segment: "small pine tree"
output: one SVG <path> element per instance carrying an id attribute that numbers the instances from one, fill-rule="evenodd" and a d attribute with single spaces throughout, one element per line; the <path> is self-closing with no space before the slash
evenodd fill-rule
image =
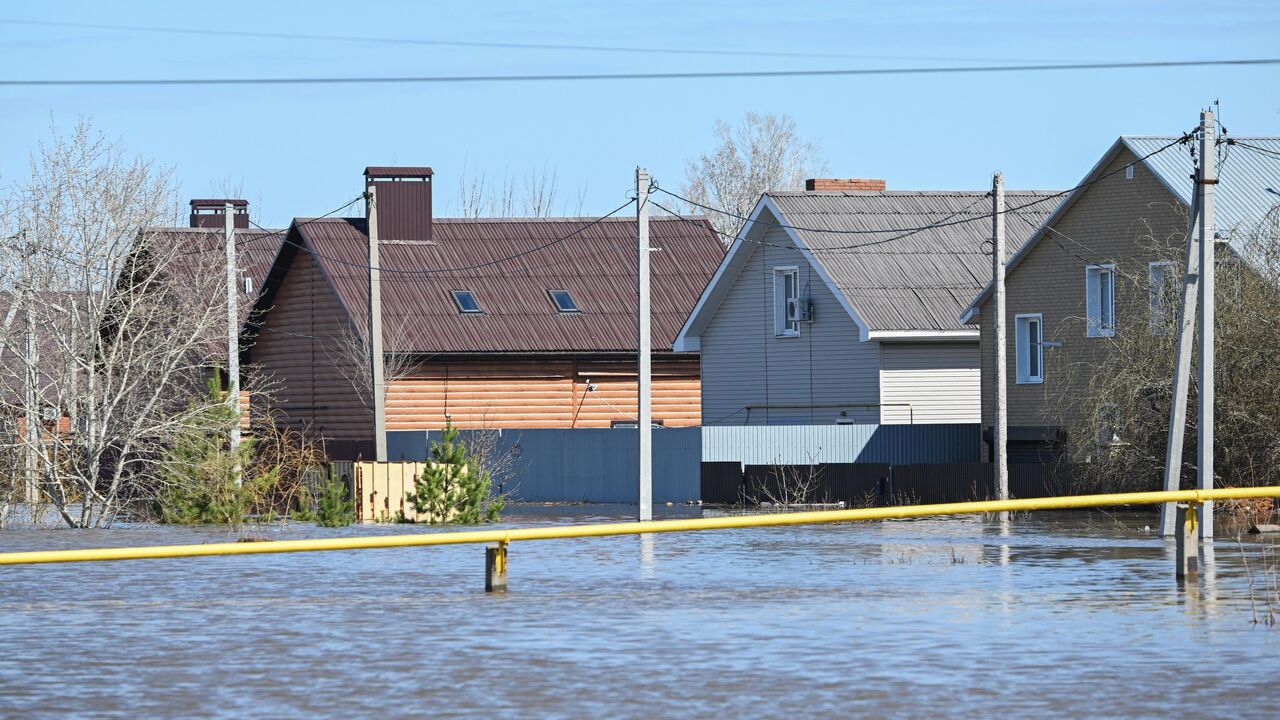
<path id="1" fill-rule="evenodd" d="M 448 421 L 439 441 L 433 441 L 431 447 L 431 459 L 423 473 L 415 482 L 415 489 L 410 499 L 420 521 L 433 524 L 442 523 L 475 524 L 497 519 L 504 505 L 502 497 L 493 495 L 490 474 L 483 468 L 483 459 L 474 457 L 460 439 L 458 430 Z"/>
<path id="2" fill-rule="evenodd" d="M 208 383 L 209 405 L 193 412 L 187 418 L 188 427 L 176 436 L 160 466 L 162 489 L 154 502 L 160 522 L 178 524 L 225 524 L 237 526 L 243 523 L 261 486 L 270 485 L 275 478 L 270 472 L 238 487 L 235 482 L 236 467 L 246 467 L 253 455 L 253 439 L 247 439 L 241 444 L 239 456 L 231 453 L 227 443 L 228 431 L 239 419 L 239 413 L 220 402 L 221 393 L 216 373 Z"/>

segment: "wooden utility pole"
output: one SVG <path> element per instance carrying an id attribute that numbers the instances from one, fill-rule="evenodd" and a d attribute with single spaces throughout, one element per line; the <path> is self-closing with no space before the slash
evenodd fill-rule
<path id="1" fill-rule="evenodd" d="M 992 194 L 993 198 L 993 272 L 995 359 L 995 414 L 993 432 L 995 484 L 997 499 L 1008 500 L 1007 423 L 1007 354 L 1006 331 L 1005 264 L 1005 198 L 1003 174 L 998 172 L 994 174 Z"/>
<path id="2" fill-rule="evenodd" d="M 1198 400 L 1197 447 L 1198 488 L 1212 489 L 1214 482 L 1215 346 L 1215 191 L 1217 182 L 1216 163 L 1216 128 L 1213 111 L 1202 111 L 1200 150 L 1201 171 L 1199 181 L 1200 205 L 1199 222 L 1200 254 L 1199 312 Z M 1208 539 L 1213 538 L 1213 502 L 1207 501 L 1200 504 L 1199 528 L 1201 538 Z"/>
<path id="3" fill-rule="evenodd" d="M 639 522 L 652 520 L 652 459 L 650 309 L 650 275 L 649 210 L 647 201 L 650 183 L 650 177 L 646 169 L 636 167 L 637 237 L 637 289 L 638 307 L 637 330 L 638 352 L 638 385 L 637 389 L 638 407 L 637 417 L 639 454 L 638 460 L 639 474 Z"/>
<path id="4" fill-rule="evenodd" d="M 1204 111 L 1201 116 L 1201 132 L 1200 165 L 1195 176 L 1187 235 L 1187 247 L 1184 268 L 1182 297 L 1177 328 L 1177 355 L 1175 363 L 1165 463 L 1164 490 L 1180 490 L 1188 391 L 1195 332 L 1192 322 L 1197 316 L 1197 303 L 1212 298 L 1212 292 L 1205 293 L 1201 272 L 1206 256 L 1212 260 L 1214 249 L 1204 250 L 1204 244 L 1212 245 L 1212 205 L 1205 206 L 1205 190 L 1217 184 L 1211 163 L 1216 156 L 1216 147 L 1212 140 L 1206 144 L 1205 135 L 1214 131 L 1213 112 Z M 1204 360 L 1205 347 L 1202 340 L 1199 371 L 1200 397 L 1198 427 L 1201 434 L 1198 448 L 1199 482 L 1204 483 L 1203 434 L 1206 430 L 1205 397 L 1206 380 L 1212 386 L 1212 371 L 1206 376 Z M 1160 535 L 1171 537 L 1182 531 L 1177 525 L 1175 503 L 1165 503 L 1161 508 Z M 1212 387 L 1209 387 L 1208 439 L 1210 446 L 1208 482 L 1212 485 Z M 1207 502 L 1201 505 L 1200 532 L 1212 534 L 1211 523 L 1202 522 L 1213 517 Z M 1205 324 L 1205 308 L 1200 307 L 1199 323 L 1202 330 Z M 1209 242 L 1205 243 L 1206 213 L 1208 217 Z M 1212 328 L 1212 308 L 1209 308 L 1209 324 Z M 1207 184 L 1205 178 L 1214 178 Z"/>
<path id="5" fill-rule="evenodd" d="M 239 462 L 239 456 L 241 444 L 241 419 L 239 351 L 239 322 L 237 282 L 238 278 L 235 247 L 234 205 L 228 201 L 224 206 L 224 242 L 226 273 L 227 344 L 228 402 L 235 419 L 230 430 L 230 452 L 235 460 L 234 473 L 234 481 L 237 486 L 242 485 L 242 468 Z"/>
<path id="6" fill-rule="evenodd" d="M 383 350 L 382 321 L 376 188 L 373 183 L 367 183 L 368 264 L 369 268 L 368 316 L 369 352 L 375 447 L 375 461 L 387 462 L 384 359 Z"/>

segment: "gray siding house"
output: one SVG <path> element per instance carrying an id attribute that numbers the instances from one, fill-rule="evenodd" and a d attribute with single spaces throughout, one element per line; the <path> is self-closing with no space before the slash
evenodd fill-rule
<path id="1" fill-rule="evenodd" d="M 990 277 L 990 257 L 983 252 L 991 234 L 990 199 L 986 192 L 885 191 L 883 181 L 846 181 L 848 185 L 880 189 L 776 192 L 762 196 L 677 338 L 676 350 L 701 350 L 703 425 L 934 423 L 977 423 L 980 419 L 979 331 L 960 323 L 959 315 Z M 1033 204 L 1009 216 L 1007 236 L 1016 248 L 1055 207 L 1057 200 L 1052 193 L 1009 192 L 1009 206 Z"/>

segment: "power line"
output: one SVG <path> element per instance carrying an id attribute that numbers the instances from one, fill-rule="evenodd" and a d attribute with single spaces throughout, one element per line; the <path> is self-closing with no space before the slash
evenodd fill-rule
<path id="1" fill-rule="evenodd" d="M 417 76 L 289 77 L 259 78 L 155 78 L 133 79 L 0 79 L 0 86 L 10 87 L 179 86 L 274 85 L 421 84 L 446 84 L 508 82 L 607 81 L 821 77 L 935 75 L 977 74 L 1022 72 L 1180 68 L 1188 67 L 1255 66 L 1280 65 L 1280 57 L 1238 59 L 1040 64 L 1012 64 L 1008 65 L 829 69 L 604 73 L 457 75 Z"/>
<path id="2" fill-rule="evenodd" d="M 606 220 L 632 204 L 634 200 L 630 199 L 604 216 L 597 218 L 569 233 L 532 248 L 504 257 L 471 265 L 442 268 L 398 268 L 379 265 L 376 269 L 382 272 L 411 275 L 429 275 L 441 273 L 461 272 L 488 267 L 510 261 L 542 250 L 568 240 L 580 234 Z M 313 256 L 333 263 L 366 271 L 374 268 L 365 263 L 358 263 L 344 260 L 324 254 L 291 240 L 286 236 L 284 243 L 302 250 Z M 301 227 L 322 218 L 314 218 L 296 226 Z"/>
<path id="3" fill-rule="evenodd" d="M 286 228 L 275 230 L 270 230 L 250 221 L 251 224 L 264 233 L 256 237 L 247 239 L 242 243 L 237 243 L 237 247 L 242 247 L 251 243 L 259 242 L 266 239 L 277 236 L 285 236 L 291 228 Z M 296 227 L 303 227 L 311 223 L 327 218 L 345 210 L 365 197 L 361 194 L 342 205 L 320 216 L 302 221 Z M 184 255 L 202 254 L 208 252 L 223 252 L 223 247 L 215 248 L 194 250 L 180 253 Z M 209 228 L 209 233 L 220 233 L 217 228 Z"/>
<path id="4" fill-rule="evenodd" d="M 1257 152 L 1280 159 L 1280 152 L 1267 148 L 1255 145 L 1236 139 L 1228 139 L 1226 143 L 1228 147 L 1237 146 L 1244 148 L 1248 150 Z"/>
<path id="5" fill-rule="evenodd" d="M 0 24 L 42 27 L 121 31 L 139 33 L 172 34 L 218 37 L 237 37 L 280 40 L 338 42 L 422 46 L 536 50 L 543 51 L 576 51 L 633 54 L 776 57 L 781 58 L 880 59 L 901 60 L 979 62 L 1056 62 L 1048 60 L 1020 60 L 1005 58 L 938 56 L 869 55 L 862 54 L 695 48 L 576 44 L 559 44 L 393 37 L 227 30 L 208 28 L 171 27 L 8 19 L 0 19 Z"/>
<path id="6" fill-rule="evenodd" d="M 926 230 L 965 224 L 993 217 L 993 213 L 989 212 L 958 220 L 945 219 L 928 225 L 912 228 L 844 229 L 812 228 L 785 224 L 771 223 L 770 227 L 780 227 L 805 232 L 845 235 L 879 235 L 895 232 L 899 235 L 856 245 L 817 248 L 813 251 L 854 250 L 863 247 L 882 244 L 905 238 Z M 1062 197 L 1115 175 L 1179 144 L 1185 143 L 1192 137 L 1192 133 L 1185 133 L 1176 139 L 1116 169 L 1080 183 L 1075 186 L 1020 205 L 1006 207 L 1002 214 L 1017 214 L 1021 210 Z M 752 222 L 751 218 L 730 211 L 696 202 L 658 186 L 656 190 L 694 206 L 747 222 Z M 962 209 L 948 217 L 959 214 L 966 209 Z"/>

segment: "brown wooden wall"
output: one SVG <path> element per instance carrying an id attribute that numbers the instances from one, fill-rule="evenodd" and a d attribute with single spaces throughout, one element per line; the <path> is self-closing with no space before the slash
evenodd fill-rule
<path id="1" fill-rule="evenodd" d="M 275 409 L 291 424 L 309 425 L 312 432 L 333 440 L 364 440 L 372 438 L 372 412 L 364 403 L 340 368 L 340 363 L 349 362 L 340 349 L 349 320 L 319 267 L 307 252 L 298 252 L 264 320 L 264 326 L 250 352 L 250 360 L 275 383 L 270 391 Z"/>
<path id="2" fill-rule="evenodd" d="M 459 428 L 608 428 L 613 421 L 634 421 L 637 395 L 635 362 L 579 359 L 529 359 L 525 360 L 471 360 L 431 361 L 415 367 L 407 378 L 390 383 L 387 405 L 387 430 L 437 429 L 444 426 L 446 413 Z M 700 425 L 700 390 L 699 367 L 697 358 L 657 359 L 653 362 L 653 418 L 671 428 Z M 588 383 L 597 387 L 588 392 Z"/>

